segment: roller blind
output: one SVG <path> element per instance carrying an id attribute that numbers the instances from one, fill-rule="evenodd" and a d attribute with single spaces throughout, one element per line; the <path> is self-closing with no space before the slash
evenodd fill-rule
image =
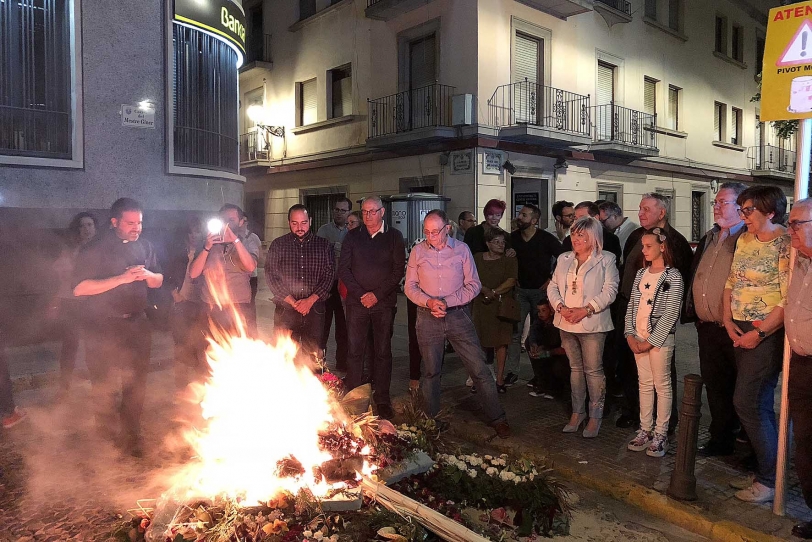
<path id="1" fill-rule="evenodd" d="M 316 122 L 317 116 L 317 104 L 316 79 L 315 79 L 301 83 L 301 102 L 302 112 L 301 125 L 308 125 Z"/>
<path id="2" fill-rule="evenodd" d="M 673 130 L 679 130 L 679 90 L 675 87 L 669 87 L 668 101 L 669 113 L 669 128 Z"/>
<path id="3" fill-rule="evenodd" d="M 540 40 L 521 34 L 517 33 L 515 41 L 515 60 L 514 67 L 513 82 L 522 82 L 526 80 L 531 83 L 537 83 L 539 80 L 539 73 L 541 46 Z"/>
<path id="4" fill-rule="evenodd" d="M 652 115 L 656 114 L 656 81 L 649 78 L 644 78 L 644 111 Z"/>
<path id="5" fill-rule="evenodd" d="M 614 66 L 608 65 L 610 64 L 598 63 L 597 94 L 598 105 L 606 105 L 612 103 L 614 100 Z"/>

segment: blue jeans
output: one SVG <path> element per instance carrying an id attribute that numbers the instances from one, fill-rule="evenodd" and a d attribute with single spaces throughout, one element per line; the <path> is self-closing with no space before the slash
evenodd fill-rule
<path id="1" fill-rule="evenodd" d="M 737 367 L 737 376 L 733 400 L 735 409 L 741 424 L 750 439 L 752 447 L 757 459 L 758 467 L 756 474 L 756 481 L 771 488 L 775 486 L 778 435 L 774 409 L 774 395 L 783 360 L 783 328 L 765 338 L 755 349 L 733 348 Z M 744 333 L 754 329 L 752 322 L 734 321 Z"/>
<path id="2" fill-rule="evenodd" d="M 571 396 L 573 413 L 582 414 L 584 413 L 587 388 L 589 393 L 589 417 L 595 419 L 601 419 L 605 400 L 606 379 L 603 371 L 602 358 L 606 332 L 588 333 L 580 333 L 576 334 L 560 330 L 562 344 L 570 363 Z"/>
<path id="3" fill-rule="evenodd" d="M 421 390 L 425 404 L 426 414 L 431 417 L 435 417 L 440 409 L 441 377 L 446 339 L 450 342 L 471 377 L 478 392 L 477 397 L 488 420 L 491 424 L 506 421 L 506 415 L 499 401 L 495 382 L 485 363 L 485 355 L 480 345 L 476 331 L 470 316 L 470 306 L 449 311 L 444 318 L 435 318 L 428 309 L 418 307 L 416 328 L 422 361 L 422 371 Z"/>
<path id="4" fill-rule="evenodd" d="M 514 332 L 511 343 L 508 347 L 507 359 L 505 369 L 505 374 L 512 372 L 518 376 L 520 369 L 521 339 L 524 323 L 529 313 L 530 317 L 530 324 L 533 325 L 537 318 L 537 305 L 542 299 L 546 299 L 546 292 L 542 290 L 534 288 L 528 289 L 516 288 L 516 298 L 520 306 L 520 319 L 518 323 L 514 328 Z"/>
<path id="5" fill-rule="evenodd" d="M 0 347 L 0 418 L 6 417 L 12 414 L 15 409 L 15 403 L 13 397 L 12 380 L 11 382 L 10 374 L 5 351 L 5 347 Z"/>

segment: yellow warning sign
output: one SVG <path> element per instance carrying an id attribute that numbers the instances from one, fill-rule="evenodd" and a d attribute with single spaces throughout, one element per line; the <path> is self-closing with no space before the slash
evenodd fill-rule
<path id="1" fill-rule="evenodd" d="M 812 118 L 812 1 L 770 9 L 763 63 L 760 119 L 764 121 L 786 120 Z"/>

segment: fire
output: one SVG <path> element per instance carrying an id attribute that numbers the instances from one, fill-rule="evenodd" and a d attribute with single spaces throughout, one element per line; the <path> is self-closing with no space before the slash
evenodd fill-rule
<path id="1" fill-rule="evenodd" d="M 205 383 L 194 385 L 194 403 L 199 405 L 202 425 L 185 431 L 184 438 L 193 448 L 195 456 L 172 481 L 174 497 L 184 500 L 199 498 L 227 498 L 248 506 L 271 500 L 283 492 L 297 493 L 299 489 L 307 488 L 317 497 L 325 496 L 330 490 L 344 488 L 344 483 L 328 484 L 316 469 L 333 457 L 319 446 L 320 434 L 348 423 L 342 408 L 310 368 L 296 363 L 297 346 L 287 335 L 278 334 L 274 345 L 247 338 L 241 322 L 237 337 L 214 331 L 206 355 L 212 373 Z M 304 472 L 293 476 L 280 472 L 279 464 L 293 459 L 300 464 Z M 365 445 L 358 453 L 366 459 L 371 450 Z M 363 474 L 370 474 L 372 467 L 364 460 Z"/>

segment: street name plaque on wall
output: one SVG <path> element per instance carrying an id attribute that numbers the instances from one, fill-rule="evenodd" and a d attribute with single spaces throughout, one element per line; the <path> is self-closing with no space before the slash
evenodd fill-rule
<path id="1" fill-rule="evenodd" d="M 185 24 L 205 30 L 218 36 L 237 46 L 244 54 L 246 50 L 246 38 L 245 15 L 241 7 L 230 0 L 174 0 L 174 19 Z"/>
<path id="2" fill-rule="evenodd" d="M 148 128 L 155 129 L 155 108 L 145 108 L 135 105 L 122 104 L 121 111 L 122 126 L 137 128 Z"/>
<path id="3" fill-rule="evenodd" d="M 767 121 L 790 120 L 812 118 L 812 2 L 804 2 L 771 9 L 769 15 L 763 62 L 760 120 Z"/>

